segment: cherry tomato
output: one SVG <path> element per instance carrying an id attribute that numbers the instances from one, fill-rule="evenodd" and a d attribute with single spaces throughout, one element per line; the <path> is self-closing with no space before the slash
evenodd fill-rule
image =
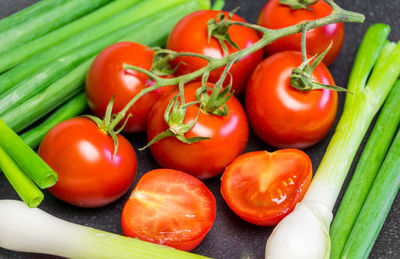
<path id="1" fill-rule="evenodd" d="M 297 24 L 302 22 L 316 20 L 327 16 L 333 11 L 329 4 L 321 0 L 309 7 L 312 10 L 301 9 L 293 10 L 288 6 L 279 3 L 279 0 L 269 0 L 263 8 L 259 16 L 257 23 L 260 25 L 270 29 L 279 29 Z M 311 56 L 324 52 L 332 41 L 333 45 L 323 60 L 326 65 L 330 65 L 337 57 L 342 47 L 344 39 L 344 25 L 341 23 L 327 25 L 313 29 L 307 32 L 306 41 L 307 53 Z M 287 50 L 301 50 L 301 33 L 297 33 L 279 39 L 266 46 L 265 50 L 268 55 Z"/>
<path id="2" fill-rule="evenodd" d="M 264 151 L 257 151 L 244 154 L 235 159 L 225 170 L 221 179 L 221 192 L 223 197 L 230 208 L 241 218 L 250 223 L 263 226 L 271 226 L 275 225 L 294 209 L 295 205 L 303 198 L 309 186 L 312 176 L 312 165 L 309 156 L 302 151 L 295 149 L 284 149 L 271 153 Z"/>
<path id="3" fill-rule="evenodd" d="M 280 148 L 303 148 L 311 146 L 321 140 L 327 133 L 332 126 L 336 115 L 337 107 L 337 92 L 325 89 L 306 91 L 301 91 L 294 88 L 289 83 L 292 69 L 299 66 L 302 62 L 301 52 L 287 51 L 285 52 L 277 53 L 267 58 L 260 64 L 253 73 L 248 83 L 245 98 L 245 105 L 250 124 L 257 135 L 265 142 L 270 145 Z M 324 84 L 334 85 L 334 81 L 329 71 L 323 63 L 320 63 L 313 72 L 314 79 L 318 82 Z"/>
<path id="4" fill-rule="evenodd" d="M 208 43 L 208 21 L 211 19 L 217 19 L 218 14 L 221 12 L 213 10 L 201 10 L 188 15 L 178 22 L 170 34 L 166 46 L 167 48 L 178 52 L 191 52 L 198 53 L 215 58 L 220 58 L 224 56 L 223 50 L 217 40 L 213 37 Z M 232 88 L 237 96 L 243 93 L 247 80 L 251 73 L 263 57 L 263 52 L 260 50 L 249 55 L 232 66 L 230 70 L 233 80 L 233 84 Z M 228 32 L 233 42 L 241 49 L 248 47 L 258 41 L 259 37 L 254 30 L 241 26 L 232 26 Z M 189 73 L 199 69 L 207 65 L 207 61 L 203 59 L 195 57 L 180 57 L 173 60 L 172 65 L 177 67 L 176 74 L 181 75 Z M 216 83 L 224 68 L 220 68 L 210 73 L 209 82 Z M 228 52 L 230 54 L 239 50 L 227 44 Z M 237 15 L 233 15 L 232 20 L 244 22 L 245 20 Z M 227 12 L 222 12 L 227 16 Z"/>
<path id="5" fill-rule="evenodd" d="M 110 203 L 121 197 L 130 187 L 136 175 L 137 163 L 135 152 L 130 143 L 121 135 L 117 135 L 119 146 L 116 154 L 113 158 L 114 150 L 114 143 L 112 138 L 99 129 L 97 125 L 89 119 L 84 117 L 76 117 L 62 122 L 53 127 L 46 135 L 40 145 L 38 153 L 51 168 L 57 172 L 59 179 L 55 185 L 48 189 L 51 193 L 60 199 L 66 202 L 77 206 L 86 207 L 99 207 Z"/>
<path id="6" fill-rule="evenodd" d="M 154 54 L 154 51 L 149 49 L 149 47 L 133 42 L 120 42 L 112 45 L 105 49 L 96 57 L 89 70 L 86 83 L 86 93 L 89 106 L 95 115 L 102 118 L 111 99 L 115 95 L 113 109 L 113 113 L 117 113 L 123 109 L 128 102 L 142 90 L 149 86 L 148 82 L 149 77 L 142 73 L 132 70 L 124 70 L 122 65 L 127 64 L 137 66 L 149 70 L 151 67 Z M 140 132 L 145 130 L 146 123 L 148 114 L 155 102 L 165 93 L 171 91 L 171 86 L 160 88 L 141 97 L 129 110 L 127 114 L 131 113 L 132 115 L 125 127 L 123 132 Z"/>
<path id="7" fill-rule="evenodd" d="M 248 122 L 243 108 L 238 100 L 232 96 L 226 104 L 230 112 L 227 116 L 220 116 L 209 114 L 204 112 L 200 112 L 198 120 L 194 126 L 185 135 L 186 138 L 199 137 L 210 137 L 210 139 L 190 144 L 186 144 L 173 137 L 167 137 L 157 142 L 150 146 L 152 154 L 158 164 L 165 168 L 171 168 L 183 171 L 201 179 L 205 179 L 213 177 L 221 173 L 228 164 L 243 151 L 248 139 Z M 149 141 L 162 132 L 168 129 L 168 126 L 164 119 L 164 113 L 168 104 L 178 92 L 172 92 L 159 100 L 149 114 L 149 118 L 147 128 L 147 135 Z M 198 81 L 185 86 L 185 103 L 195 101 L 195 91 L 202 85 Z M 184 121 L 185 125 L 191 122 L 196 118 L 199 108 L 199 104 L 188 106 Z"/>
<path id="8" fill-rule="evenodd" d="M 214 222 L 216 214 L 216 204 L 214 196 L 202 182 L 194 177 L 186 173 L 169 169 L 158 169 L 149 172 L 142 176 L 125 205 L 122 213 L 121 220 L 122 228 L 125 235 L 132 237 L 137 237 L 143 240 L 169 246 L 185 251 L 189 251 L 195 248 L 204 238 L 211 228 Z"/>

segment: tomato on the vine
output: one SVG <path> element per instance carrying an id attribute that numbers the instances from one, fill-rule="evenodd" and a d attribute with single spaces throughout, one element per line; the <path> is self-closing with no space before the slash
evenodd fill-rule
<path id="1" fill-rule="evenodd" d="M 58 175 L 59 179 L 55 185 L 48 189 L 51 193 L 60 199 L 66 202 L 77 206 L 86 207 L 99 207 L 110 203 L 121 197 L 130 187 L 136 175 L 137 163 L 135 151 L 127 139 L 121 135 L 117 135 L 118 141 L 118 147 L 117 152 L 114 156 L 114 144 L 113 139 L 100 129 L 91 119 L 83 117 L 76 117 L 62 122 L 53 127 L 45 136 L 40 145 L 38 153 L 41 157 Z"/>
<path id="2" fill-rule="evenodd" d="M 226 116 L 218 116 L 201 111 L 197 121 L 193 127 L 184 135 L 188 138 L 197 137 L 209 137 L 209 139 L 190 144 L 184 143 L 174 137 L 167 137 L 154 143 L 150 148 L 153 156 L 159 165 L 165 168 L 171 168 L 189 173 L 201 179 L 205 179 L 213 177 L 221 173 L 228 164 L 243 151 L 247 143 L 249 130 L 248 129 L 248 124 L 244 109 L 238 100 L 233 95 L 226 103 L 230 113 Z M 164 113 L 168 105 L 177 92 L 173 92 L 161 98 L 150 112 L 147 128 L 147 135 L 149 141 L 162 132 L 168 129 L 168 126 L 164 119 Z M 195 91 L 201 86 L 201 82 L 194 82 L 185 86 L 184 96 L 186 104 L 195 101 Z M 184 122 L 186 124 L 194 121 L 200 108 L 199 104 L 188 106 L 185 117 Z"/>
<path id="3" fill-rule="evenodd" d="M 270 0 L 264 6 L 259 16 L 257 23 L 260 25 L 270 29 L 279 29 L 297 24 L 302 22 L 316 20 L 328 16 L 332 11 L 331 6 L 325 2 L 321 0 L 310 6 L 309 5 L 310 10 L 302 9 L 292 10 L 290 6 L 286 5 L 280 4 L 280 0 Z M 344 27 L 343 23 L 334 23 L 313 29 L 307 32 L 306 41 L 307 53 L 311 56 L 324 52 L 332 42 L 332 46 L 323 60 L 326 65 L 330 65 L 337 57 L 342 47 L 344 39 Z M 287 50 L 292 50 L 301 51 L 301 32 L 283 37 L 269 44 L 265 48 L 265 50 L 268 55 Z"/>
<path id="4" fill-rule="evenodd" d="M 204 238 L 211 228 L 214 222 L 216 214 L 216 204 L 214 196 L 210 191 L 201 181 L 186 173 L 169 169 L 157 169 L 144 174 L 139 181 L 125 205 L 121 217 L 121 223 L 124 234 L 131 237 L 137 237 L 143 240 L 173 247 L 182 250 L 189 251 L 195 248 Z"/>
<path id="5" fill-rule="evenodd" d="M 133 42 L 120 42 L 112 45 L 100 52 L 92 64 L 88 72 L 86 83 L 86 93 L 89 106 L 94 114 L 100 118 L 104 117 L 108 105 L 112 97 L 115 95 L 113 109 L 113 113 L 117 113 L 123 109 L 128 102 L 142 90 L 151 85 L 148 75 L 130 69 L 124 70 L 123 65 L 127 64 L 143 68 L 149 70 L 152 64 L 154 54 L 154 50 L 149 49 L 147 46 Z M 148 114 L 155 102 L 165 93 L 171 91 L 171 86 L 158 88 L 158 89 L 144 95 L 130 108 L 127 115 L 131 112 L 132 116 L 128 121 L 123 130 L 125 132 L 141 132 L 145 130 L 146 123 Z"/>
<path id="6" fill-rule="evenodd" d="M 297 203 L 302 200 L 307 190 L 312 178 L 312 165 L 310 159 L 307 154 L 302 151 L 295 149 L 284 149 L 271 153 L 264 151 L 255 151 L 244 154 L 236 158 L 225 170 L 221 179 L 221 193 L 230 208 L 241 218 L 253 224 L 264 226 L 271 226 L 275 225 L 294 209 Z"/>
<path id="7" fill-rule="evenodd" d="M 179 21 L 175 26 L 168 38 L 166 46 L 167 48 L 177 52 L 192 52 L 201 54 L 215 58 L 219 58 L 224 57 L 224 53 L 219 41 L 212 37 L 209 42 L 208 37 L 208 21 L 211 19 L 217 19 L 218 14 L 222 13 L 228 16 L 228 12 L 224 12 L 212 10 L 202 10 L 190 14 Z M 234 90 L 237 96 L 244 92 L 246 83 L 252 71 L 263 58 L 263 50 L 258 50 L 234 64 L 230 70 L 233 80 L 232 90 Z M 229 28 L 228 33 L 233 42 L 241 49 L 248 47 L 259 40 L 258 34 L 253 30 L 243 26 L 235 25 Z M 189 73 L 199 69 L 207 65 L 207 61 L 198 57 L 189 56 L 185 57 L 178 57 L 170 63 L 177 68 L 176 75 L 181 75 Z M 216 83 L 220 77 L 224 67 L 215 70 L 210 73 L 209 82 Z M 231 54 L 239 50 L 228 44 L 227 43 L 228 54 Z M 233 15 L 231 20 L 243 22 L 246 20 L 237 15 Z"/>
<path id="8" fill-rule="evenodd" d="M 324 89 L 305 91 L 301 91 L 296 89 L 290 85 L 290 77 L 293 69 L 302 64 L 302 56 L 300 52 L 290 51 L 285 51 L 273 55 L 265 59 L 254 71 L 248 83 L 245 96 L 245 105 L 247 114 L 250 124 L 255 132 L 264 142 L 275 147 L 282 148 L 303 148 L 311 146 L 321 140 L 328 132 L 332 126 L 336 115 L 338 98 L 335 91 Z M 320 83 L 330 85 L 334 85 L 334 81 L 329 71 L 322 62 L 315 69 L 313 73 L 314 80 Z"/>

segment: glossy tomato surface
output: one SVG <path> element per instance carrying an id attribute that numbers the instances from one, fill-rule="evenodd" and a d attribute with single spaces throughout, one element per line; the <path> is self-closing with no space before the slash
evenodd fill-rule
<path id="1" fill-rule="evenodd" d="M 171 168 L 189 173 L 201 179 L 207 179 L 220 174 L 227 165 L 244 150 L 248 139 L 249 132 L 247 119 L 243 107 L 235 97 L 231 97 L 226 104 L 230 113 L 226 116 L 220 116 L 209 114 L 201 111 L 197 123 L 184 136 L 188 138 L 197 137 L 209 137 L 210 139 L 190 144 L 186 144 L 173 137 L 167 137 L 157 142 L 150 146 L 151 152 L 153 156 L 159 165 L 165 168 Z M 164 119 L 164 113 L 169 102 L 178 92 L 174 92 L 163 97 L 154 107 L 150 113 L 147 128 L 147 135 L 149 141 L 162 132 L 168 129 L 168 126 Z M 202 83 L 195 82 L 185 86 L 185 103 L 195 101 L 195 92 Z M 199 109 L 199 105 L 192 105 L 188 107 L 184 121 L 185 125 L 191 122 L 196 118 Z"/>
<path id="2" fill-rule="evenodd" d="M 218 13 L 223 13 L 228 16 L 228 12 L 222 12 L 211 10 L 202 10 L 190 14 L 179 21 L 170 34 L 166 46 L 167 48 L 178 52 L 191 52 L 198 53 L 215 58 L 220 58 L 224 56 L 223 50 L 217 40 L 212 37 L 208 43 L 208 21 L 211 19 L 217 19 Z M 237 96 L 244 92 L 246 83 L 252 71 L 263 58 L 263 51 L 259 50 L 249 55 L 233 65 L 230 70 L 233 80 L 233 84 L 232 88 Z M 248 47 L 258 41 L 259 37 L 254 30 L 241 26 L 232 26 L 228 32 L 233 42 L 241 49 Z M 207 65 L 207 61 L 197 57 L 180 57 L 173 60 L 172 65 L 175 66 L 179 65 L 176 71 L 177 76 L 189 73 L 199 69 Z M 210 73 L 209 82 L 213 83 L 217 82 L 224 68 L 220 68 Z M 235 14 L 231 20 L 244 22 L 245 20 Z M 228 53 L 233 53 L 239 50 L 229 45 L 228 44 Z"/>
<path id="3" fill-rule="evenodd" d="M 225 170 L 221 179 L 221 192 L 224 199 L 230 208 L 241 218 L 253 224 L 264 226 L 271 226 L 275 225 L 289 213 L 293 210 L 296 204 L 301 201 L 309 186 L 312 176 L 312 166 L 311 161 L 307 154 L 302 151 L 295 149 L 283 149 L 271 153 L 264 151 L 256 151 L 243 154 L 234 160 Z"/>
<path id="4" fill-rule="evenodd" d="M 113 113 L 117 113 L 123 109 L 130 100 L 134 97 L 142 90 L 149 86 L 148 82 L 149 77 L 142 73 L 130 69 L 124 70 L 122 65 L 127 64 L 149 70 L 151 68 L 154 52 L 144 45 L 133 42 L 120 42 L 112 45 L 105 49 L 96 57 L 89 70 L 86 82 L 86 93 L 89 106 L 95 115 L 102 118 L 111 99 L 115 94 Z M 131 113 L 132 115 L 125 127 L 123 131 L 132 133 L 144 131 L 146 124 L 148 114 L 155 102 L 165 93 L 171 91 L 171 87 L 164 87 L 153 91 L 141 97 L 129 110 L 127 114 Z"/>
<path id="5" fill-rule="evenodd" d="M 132 237 L 137 237 L 143 240 L 159 244 L 167 245 L 182 250 L 189 251 L 195 248 L 204 238 L 211 228 L 214 222 L 216 214 L 216 204 L 214 196 L 206 186 L 198 179 L 186 173 L 169 169 L 157 169 L 144 174 L 140 179 L 124 207 L 121 218 L 122 229 L 125 235 Z"/>
<path id="6" fill-rule="evenodd" d="M 122 136 L 118 134 L 118 150 L 114 157 L 114 143 L 111 137 L 107 135 L 98 128 L 96 124 L 89 119 L 84 117 L 76 117 L 62 122 L 58 124 L 47 133 L 40 145 L 38 153 L 47 164 L 58 174 L 59 180 L 53 187 L 48 189 L 51 193 L 60 199 L 71 204 L 82 207 L 99 207 L 110 203 L 121 197 L 130 187 L 136 175 L 137 163 L 135 152 L 130 143 Z"/>
<path id="7" fill-rule="evenodd" d="M 332 11 L 330 5 L 325 2 L 320 0 L 315 4 L 308 7 L 312 10 L 301 9 L 293 10 L 288 6 L 279 3 L 279 0 L 270 0 L 264 6 L 258 18 L 257 23 L 260 25 L 270 29 L 279 29 L 297 24 L 302 22 L 316 20 L 328 16 Z M 323 60 L 326 65 L 330 65 L 337 57 L 342 47 L 344 39 L 344 25 L 341 23 L 327 25 L 313 29 L 307 32 L 306 41 L 307 53 L 311 56 L 324 52 L 332 41 L 333 45 Z M 265 50 L 268 55 L 287 50 L 292 50 L 301 51 L 301 33 L 297 33 L 279 39 L 271 43 L 265 47 Z"/>
<path id="8" fill-rule="evenodd" d="M 264 142 L 275 147 L 282 148 L 303 148 L 311 146 L 321 140 L 328 132 L 332 126 L 336 115 L 338 99 L 335 91 L 323 89 L 307 91 L 301 91 L 294 88 L 290 85 L 290 77 L 293 69 L 299 66 L 302 62 L 301 52 L 287 51 L 272 55 L 264 60 L 256 69 L 253 73 L 250 79 L 246 90 L 245 99 L 245 105 L 250 124 L 254 131 Z M 323 63 L 320 63 L 314 71 L 313 76 L 316 81 L 323 84 L 334 85 L 334 81 L 329 71 Z"/>

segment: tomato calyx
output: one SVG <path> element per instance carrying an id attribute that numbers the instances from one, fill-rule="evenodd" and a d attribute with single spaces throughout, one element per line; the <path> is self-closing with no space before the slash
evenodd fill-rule
<path id="1" fill-rule="evenodd" d="M 226 21 L 231 21 L 232 17 L 239 8 L 239 7 L 231 11 L 227 16 L 223 13 L 219 13 L 217 17 L 217 19 L 210 19 L 208 22 L 208 41 L 210 44 L 211 38 L 212 37 L 213 37 L 218 40 L 218 41 L 222 48 L 225 56 L 228 55 L 228 51 L 226 43 L 235 48 L 238 50 L 240 50 L 236 43 L 235 44 L 228 33 L 229 28 L 233 25 L 232 24 Z"/>
<path id="2" fill-rule="evenodd" d="M 213 87 L 209 87 L 207 84 L 209 72 L 204 73 L 202 79 L 202 86 L 196 91 L 195 96 L 196 100 L 199 101 L 201 109 L 206 113 L 215 115 L 220 116 L 228 116 L 229 112 L 226 102 L 234 95 L 234 91 L 231 91 L 232 87 L 232 76 L 229 72 L 229 70 L 236 61 L 233 59 L 226 66 L 224 71 L 218 81 Z M 227 75 L 231 76 L 230 77 L 230 82 L 224 89 L 223 84 Z"/>
<path id="3" fill-rule="evenodd" d="M 190 144 L 201 141 L 209 139 L 209 137 L 198 137 L 186 138 L 184 134 L 190 130 L 196 123 L 200 113 L 201 109 L 199 108 L 196 118 L 190 123 L 184 124 L 186 109 L 188 106 L 200 103 L 197 101 L 186 104 L 184 103 L 184 99 L 182 95 L 178 94 L 172 98 L 167 107 L 164 116 L 165 121 L 169 127 L 168 129 L 160 133 L 156 136 L 145 146 L 139 150 L 145 149 L 161 139 L 168 137 L 175 137 L 182 142 L 186 144 Z"/>
<path id="4" fill-rule="evenodd" d="M 318 56 L 314 55 L 313 57 L 306 59 L 307 56 L 305 52 L 305 44 L 302 44 L 302 49 L 303 63 L 298 67 L 293 69 L 290 81 L 290 85 L 295 88 L 301 91 L 305 91 L 321 89 L 327 89 L 337 91 L 347 92 L 353 94 L 345 88 L 340 87 L 335 85 L 329 85 L 320 83 L 314 80 L 313 76 L 313 72 L 318 65 L 320 64 L 332 45 L 332 41 L 331 43 L 325 51 Z M 302 34 L 305 35 L 305 32 Z"/>
<path id="5" fill-rule="evenodd" d="M 280 0 L 280 4 L 286 5 L 290 7 L 293 10 L 302 9 L 306 9 L 312 11 L 312 9 L 308 7 L 314 5 L 319 0 Z"/>
<path id="6" fill-rule="evenodd" d="M 84 117 L 86 117 L 92 120 L 104 134 L 111 136 L 113 140 L 114 144 L 114 149 L 113 156 L 114 158 L 118 150 L 118 144 L 119 146 L 117 135 L 121 132 L 132 115 L 133 114 L 129 114 L 125 120 L 122 126 L 117 130 L 115 130 L 115 126 L 112 126 L 112 122 L 116 116 L 112 114 L 113 102 L 114 104 L 115 94 L 111 99 L 107 107 L 105 115 L 103 120 L 95 116 L 91 115 L 84 115 Z"/>

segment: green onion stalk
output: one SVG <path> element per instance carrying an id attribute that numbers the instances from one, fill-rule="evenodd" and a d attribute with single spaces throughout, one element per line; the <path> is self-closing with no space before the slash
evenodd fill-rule
<path id="1" fill-rule="evenodd" d="M 369 28 L 358 51 L 349 80 L 348 89 L 354 94 L 348 94 L 345 101 L 344 110 L 324 156 L 311 184 L 302 202 L 297 205 L 293 212 L 284 218 L 276 227 L 267 242 L 266 249 L 266 258 L 330 258 L 330 246 L 329 227 L 333 217 L 332 210 L 358 148 L 374 117 L 381 107 L 395 82 L 400 74 L 400 44 L 391 43 L 386 40 L 389 33 L 389 26 L 382 24 L 376 24 Z"/>
<path id="2" fill-rule="evenodd" d="M 36 54 L 53 46 L 58 43 L 67 39 L 73 35 L 76 39 L 80 36 L 82 39 L 89 40 L 81 32 L 89 28 L 93 28 L 98 24 L 137 3 L 140 0 L 116 0 L 88 14 L 87 15 L 53 31 L 18 47 L 9 50 L 5 52 L 0 52 L 0 73 L 4 72 L 17 65 L 20 64 Z M 40 5 L 42 11 L 42 5 L 47 2 L 52 3 L 57 1 L 41 1 L 29 7 L 26 9 Z M 69 46 L 73 49 L 75 45 L 69 40 L 68 40 Z M 25 8 L 20 12 L 26 12 Z M 81 34 L 78 36 L 74 36 L 76 34 Z M 68 46 L 66 43 L 64 46 Z M 4 19 L 11 18 L 8 17 Z M 102 33 L 104 33 L 103 29 Z"/>
<path id="3" fill-rule="evenodd" d="M 400 120 L 400 88 L 400 80 L 398 80 L 392 89 L 383 106 L 376 123 L 359 160 L 355 171 L 347 188 L 331 227 L 330 232 L 331 243 L 332 247 L 331 252 L 331 259 L 341 258 L 342 252 L 362 207 L 377 176 L 398 127 Z M 372 224 L 365 224 L 366 229 L 372 229 Z M 358 237 L 364 241 L 365 236 L 361 235 Z M 381 211 L 380 207 L 376 207 L 377 211 Z M 382 194 L 381 198 L 384 198 Z"/>
<path id="4" fill-rule="evenodd" d="M 80 225 L 71 223 L 52 216 L 37 208 L 28 208 L 23 202 L 12 200 L 0 200 L 0 231 L 2 235 L 0 239 L 0 247 L 11 250 L 23 252 L 30 252 L 55 255 L 70 258 L 109 258 L 162 259 L 206 259 L 206 257 L 191 253 L 186 252 L 169 247 L 147 242 L 137 239 L 123 236 Z"/>
<path id="5" fill-rule="evenodd" d="M 27 18 L 25 21 L 21 16 L 16 14 L 14 18 L 10 18 L 2 22 L 4 30 L 0 32 L 0 53 L 13 49 L 50 32 L 66 24 L 71 22 L 84 15 L 94 10 L 110 1 L 111 0 L 93 0 L 89 1 L 85 0 L 71 0 L 67 1 L 63 0 L 54 0 L 50 1 L 44 1 L 44 3 L 39 3 L 37 8 L 33 7 L 29 10 L 24 12 L 25 15 L 29 15 L 29 17 L 23 16 Z M 16 21 L 15 17 L 19 18 L 20 22 Z"/>

